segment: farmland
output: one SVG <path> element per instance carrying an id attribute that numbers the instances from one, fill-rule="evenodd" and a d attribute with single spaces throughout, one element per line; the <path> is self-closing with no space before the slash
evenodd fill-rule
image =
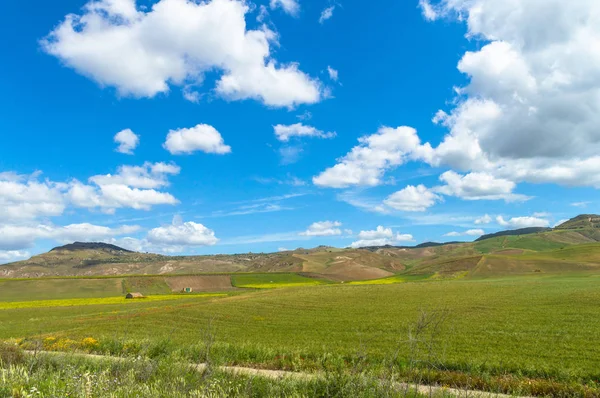
<path id="1" fill-rule="evenodd" d="M 169 352 L 192 359 L 203 341 L 203 331 L 209 324 L 214 332 L 215 343 L 212 355 L 224 364 L 311 371 L 324 368 L 323 358 L 329 358 L 330 363 L 352 363 L 353 359 L 363 356 L 369 369 L 381 369 L 393 355 L 397 355 L 396 366 L 406 366 L 412 354 L 408 340 L 409 332 L 423 313 L 435 316 L 443 313 L 445 320 L 436 341 L 436 358 L 443 369 L 474 375 L 504 375 L 594 386 L 600 376 L 597 365 L 600 354 L 600 344 L 596 339 L 600 324 L 600 292 L 597 288 L 600 275 L 591 273 L 557 276 L 537 275 L 503 278 L 411 281 L 398 279 L 394 284 L 349 285 L 345 284 L 321 284 L 318 280 L 310 287 L 302 276 L 274 275 L 266 282 L 266 276 L 235 276 L 236 285 L 256 288 L 229 293 L 196 295 L 172 295 L 171 299 L 159 298 L 127 302 L 121 299 L 64 299 L 66 292 L 56 289 L 61 299 L 7 303 L 0 307 L 0 339 L 24 339 L 28 341 L 42 341 L 49 337 L 60 340 L 79 341 L 91 337 L 100 342 L 96 352 L 113 353 L 115 344 L 134 344 L 139 352 L 158 345 Z M 299 286 L 276 289 L 259 289 L 260 284 L 270 288 L 271 282 L 285 286 L 297 281 Z M 16 300 L 14 289 L 8 298 Z M 81 296 L 81 291 L 75 291 L 74 296 Z"/>
<path id="2" fill-rule="evenodd" d="M 39 370 L 28 378 L 53 379 L 51 368 L 65 366 L 104 381 L 106 369 L 114 368 L 114 357 L 127 357 L 126 372 L 146 372 L 134 363 L 140 357 L 154 369 L 151 379 L 158 391 L 180 391 L 182 395 L 211 383 L 226 392 L 231 385 L 248 397 L 247 388 L 310 395 L 307 391 L 343 391 L 342 396 L 401 396 L 395 381 L 534 396 L 600 396 L 600 343 L 597 339 L 600 329 L 600 245 L 596 226 L 586 227 L 575 227 L 503 233 L 470 243 L 428 244 L 412 248 L 387 246 L 359 249 L 322 247 L 268 254 L 172 257 L 136 253 L 90 244 L 75 252 L 59 248 L 21 263 L 9 264 L 3 272 L 12 278 L 0 279 L 0 340 L 7 341 L 10 349 L 99 355 L 110 362 L 99 368 L 96 362 L 76 362 L 69 356 L 45 358 L 41 368 L 26 355 L 21 366 Z M 299 372 L 309 378 L 276 382 L 220 372 L 220 365 Z M 186 362 L 216 368 L 199 380 L 196 371 L 189 373 Z M 176 364 L 187 381 L 174 382 L 165 370 Z M 119 275 L 105 274 L 116 265 L 133 273 Z M 136 381 L 122 379 L 131 391 L 142 391 Z M 127 300 L 123 297 L 130 292 L 139 292 L 146 298 Z M 35 269 L 43 277 L 23 278 Z M 9 378 L 19 386 L 18 373 Z"/>

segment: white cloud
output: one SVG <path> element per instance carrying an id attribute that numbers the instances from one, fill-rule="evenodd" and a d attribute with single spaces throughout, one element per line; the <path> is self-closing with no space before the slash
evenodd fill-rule
<path id="1" fill-rule="evenodd" d="M 384 228 L 383 226 L 379 226 L 374 230 L 361 231 L 358 235 L 359 240 L 356 241 L 351 244 L 351 248 L 357 248 L 371 246 L 378 246 L 393 245 L 402 242 L 410 242 L 414 241 L 413 236 L 409 234 L 394 234 L 391 228 Z"/>
<path id="2" fill-rule="evenodd" d="M 319 23 L 322 24 L 333 16 L 333 12 L 335 8 L 335 6 L 331 6 L 324 9 L 323 10 L 320 15 L 319 19 Z"/>
<path id="3" fill-rule="evenodd" d="M 543 218 L 550 217 L 551 215 L 551 213 L 545 212 L 535 212 L 531 215 L 534 217 Z"/>
<path id="4" fill-rule="evenodd" d="M 461 175 L 453 171 L 447 171 L 440 176 L 440 180 L 447 185 L 435 187 L 435 191 L 449 196 L 455 196 L 467 200 L 504 200 L 508 202 L 523 201 L 530 199 L 528 196 L 512 193 L 517 184 L 505 179 L 497 178 L 489 174 L 483 173 L 470 173 L 466 175 Z"/>
<path id="5" fill-rule="evenodd" d="M 47 180 L 45 181 L 39 181 L 39 173 L 35 173 L 29 176 L 23 176 L 12 173 L 0 173 L 0 219 L 5 220 L 23 220 L 61 215 L 65 209 L 66 205 L 63 195 L 64 185 Z"/>
<path id="6" fill-rule="evenodd" d="M 126 185 L 131 187 L 148 189 L 164 187 L 169 185 L 167 178 L 170 175 L 178 175 L 181 169 L 176 165 L 171 163 L 169 164 L 160 162 L 156 163 L 145 162 L 142 166 L 131 166 L 125 165 L 118 167 L 118 174 L 97 175 L 90 177 L 89 181 L 99 186 L 114 185 Z"/>
<path id="7" fill-rule="evenodd" d="M 497 216 L 496 220 L 498 224 L 504 227 L 508 227 L 512 229 L 517 229 L 531 227 L 548 227 L 550 223 L 548 220 L 541 218 L 529 216 L 518 217 L 514 217 L 506 220 L 501 216 Z"/>
<path id="8" fill-rule="evenodd" d="M 6 251 L 0 250 L 0 264 L 2 264 L 17 261 L 26 259 L 30 257 L 31 257 L 30 253 L 26 251 L 13 251 L 15 250 Z"/>
<path id="9" fill-rule="evenodd" d="M 299 14 L 300 8 L 299 2 L 296 0 L 270 0 L 270 8 L 272 9 L 281 8 L 288 14 L 293 16 L 297 16 Z"/>
<path id="10" fill-rule="evenodd" d="M 439 16 L 434 7 L 430 4 L 428 0 L 419 0 L 419 6 L 421 9 L 424 18 L 429 21 L 435 21 Z"/>
<path id="11" fill-rule="evenodd" d="M 468 38 L 476 38 L 485 43 L 479 50 L 465 52 L 457 68 L 471 79 L 468 85 L 458 89 L 454 108 L 447 112 L 438 112 L 433 120 L 446 126 L 451 131 L 426 161 L 436 165 L 444 165 L 464 171 L 485 172 L 499 178 L 517 182 L 546 183 L 600 187 L 600 131 L 597 127 L 600 123 L 600 38 L 600 3 L 593 0 L 566 2 L 561 0 L 533 1 L 510 0 L 503 2 L 492 0 L 445 0 L 433 5 L 423 0 L 420 4 L 429 20 L 441 16 L 455 18 L 468 24 Z"/>
<path id="12" fill-rule="evenodd" d="M 492 218 L 487 214 L 485 214 L 485 215 L 475 219 L 474 223 L 477 225 L 484 224 L 488 224 L 492 222 Z"/>
<path id="13" fill-rule="evenodd" d="M 130 226 L 126 225 L 116 228 L 112 228 L 85 223 L 79 224 L 72 224 L 64 226 L 56 226 L 52 224 L 0 225 L 0 250 L 21 250 L 33 246 L 36 240 L 41 239 L 47 239 L 62 242 L 85 241 L 93 241 L 102 240 L 110 237 L 128 234 L 139 230 L 139 226 Z"/>
<path id="14" fill-rule="evenodd" d="M 446 234 L 443 236 L 449 237 L 470 236 L 481 236 L 485 234 L 485 231 L 482 229 L 472 229 L 462 232 L 458 232 L 454 231 Z"/>
<path id="15" fill-rule="evenodd" d="M 235 216 L 255 214 L 276 212 L 289 210 L 293 210 L 296 208 L 287 206 L 283 206 L 277 203 L 256 203 L 256 204 L 240 206 L 235 209 L 227 211 L 216 211 L 212 213 L 207 217 L 222 217 Z"/>
<path id="16" fill-rule="evenodd" d="M 319 222 L 316 222 L 310 225 L 306 231 L 300 233 L 301 236 L 332 236 L 341 235 L 342 233 L 341 229 L 342 223 L 338 221 L 323 221 Z"/>
<path id="17" fill-rule="evenodd" d="M 133 154 L 134 149 L 138 146 L 139 142 L 139 136 L 134 133 L 131 129 L 124 129 L 116 134 L 114 137 L 114 141 L 119 144 L 116 150 L 117 152 L 127 154 Z"/>
<path id="18" fill-rule="evenodd" d="M 190 154 L 196 151 L 201 151 L 206 153 L 223 154 L 231 153 L 231 147 L 225 144 L 221 134 L 212 126 L 204 124 L 199 124 L 191 128 L 185 128 L 174 130 L 170 130 L 163 146 L 166 149 L 172 154 Z"/>
<path id="19" fill-rule="evenodd" d="M 418 212 L 426 211 L 426 210 L 437 202 L 443 199 L 423 185 L 414 186 L 410 185 L 403 189 L 392 194 L 384 200 L 384 204 L 394 209 L 403 211 Z"/>
<path id="20" fill-rule="evenodd" d="M 342 188 L 352 186 L 373 186 L 380 185 L 385 171 L 402 164 L 417 153 L 423 153 L 426 149 L 421 149 L 420 142 L 415 129 L 404 126 L 399 128 L 381 127 L 377 133 L 359 138 L 359 145 L 354 147 L 350 152 L 338 160 L 336 165 L 327 169 L 313 179 L 313 183 L 319 186 L 325 187 Z"/>
<path id="21" fill-rule="evenodd" d="M 588 205 L 592 203 L 589 201 L 583 201 L 579 202 L 576 202 L 569 204 L 574 207 L 584 208 L 588 206 Z"/>
<path id="22" fill-rule="evenodd" d="M 279 247 L 278 250 L 280 252 L 290 251 L 289 250 L 289 249 L 283 247 Z"/>
<path id="23" fill-rule="evenodd" d="M 327 139 L 332 138 L 336 136 L 336 132 L 326 132 L 319 130 L 314 127 L 305 125 L 301 123 L 297 123 L 290 125 L 284 125 L 280 124 L 273 126 L 276 137 L 279 141 L 283 142 L 287 142 L 293 137 L 314 137 Z"/>
<path id="24" fill-rule="evenodd" d="M 169 93 L 170 85 L 184 87 L 199 86 L 203 83 L 205 73 L 211 71 L 221 73 L 216 82 L 215 92 L 229 100 L 256 99 L 269 106 L 290 107 L 300 104 L 319 102 L 323 96 L 320 82 L 299 71 L 297 63 L 279 64 L 271 55 L 271 46 L 278 45 L 278 35 L 263 24 L 257 30 L 247 30 L 245 16 L 250 10 L 249 4 L 240 0 L 216 0 L 200 2 L 181 0 L 160 0 L 147 9 L 137 6 L 135 0 L 100 0 L 88 2 L 84 7 L 81 15 L 69 14 L 41 43 L 43 50 L 59 59 L 67 66 L 105 86 L 116 87 L 120 95 L 139 97 L 153 97 L 160 93 Z M 275 0 L 271 3 L 293 13 L 297 11 L 295 0 Z M 191 100 L 197 100 L 198 96 L 192 95 Z"/>
<path id="25" fill-rule="evenodd" d="M 166 226 L 155 228 L 149 231 L 147 235 L 147 240 L 152 244 L 162 247 L 163 249 L 168 248 L 175 252 L 183 251 L 185 247 L 211 246 L 216 244 L 218 240 L 215 236 L 214 232 L 201 224 L 190 222 L 179 222 L 174 218 L 173 224 Z"/>
<path id="26" fill-rule="evenodd" d="M 168 204 L 174 205 L 180 202 L 170 194 L 156 189 L 168 186 L 167 176 L 178 174 L 180 170 L 175 164 L 145 162 L 143 166 L 121 166 L 117 174 L 97 175 L 89 178 L 89 185 L 76 180 L 68 182 L 39 181 L 40 172 L 25 176 L 7 172 L 0 173 L 0 218 L 4 221 L 21 221 L 32 220 L 44 217 L 53 217 L 62 215 L 68 206 L 84 208 L 98 208 L 107 213 L 112 213 L 116 208 L 150 209 L 153 205 Z"/>
<path id="27" fill-rule="evenodd" d="M 169 185 L 167 175 L 177 175 L 181 169 L 173 164 L 145 162 L 143 166 L 121 166 L 117 174 L 99 175 L 90 177 L 89 181 L 93 185 L 87 185 L 75 180 L 70 182 L 65 196 L 75 207 L 94 208 L 99 208 L 106 212 L 111 213 L 118 208 L 128 208 L 148 210 L 155 205 L 167 204 L 172 205 L 180 202 L 169 193 L 155 190 Z"/>
<path id="28" fill-rule="evenodd" d="M 338 71 L 330 66 L 327 67 L 328 74 L 331 80 L 336 81 L 338 81 L 339 75 Z"/>

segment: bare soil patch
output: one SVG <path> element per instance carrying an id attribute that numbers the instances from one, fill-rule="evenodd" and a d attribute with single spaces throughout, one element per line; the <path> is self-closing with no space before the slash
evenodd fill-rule
<path id="1" fill-rule="evenodd" d="M 329 267 L 327 269 L 323 274 L 327 275 L 331 279 L 343 281 L 351 281 L 360 280 L 379 279 L 394 275 L 392 272 L 377 268 L 354 263 L 346 263 L 340 264 L 336 264 Z"/>

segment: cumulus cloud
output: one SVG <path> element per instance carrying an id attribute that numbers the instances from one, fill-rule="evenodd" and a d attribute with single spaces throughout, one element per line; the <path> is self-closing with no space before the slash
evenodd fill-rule
<path id="1" fill-rule="evenodd" d="M 22 175 L 6 172 L 0 173 L 0 219 L 6 222 L 24 221 L 62 215 L 67 207 L 98 208 L 107 213 L 111 213 L 118 208 L 128 208 L 148 210 L 154 205 L 167 204 L 173 205 L 180 202 L 170 194 L 157 189 L 169 186 L 168 176 L 179 174 L 180 168 L 174 164 L 145 162 L 143 166 L 121 166 L 116 174 L 96 175 L 89 178 L 86 184 L 75 179 L 67 182 L 56 182 L 49 180 L 40 181 L 40 172 L 29 175 Z"/>
<path id="2" fill-rule="evenodd" d="M 117 152 L 125 154 L 133 154 L 134 149 L 138 146 L 139 142 L 139 136 L 134 133 L 131 129 L 124 129 L 116 134 L 114 137 L 114 141 L 119 145 L 116 149 Z"/>
<path id="3" fill-rule="evenodd" d="M 426 211 L 426 210 L 437 202 L 443 199 L 423 185 L 414 186 L 410 185 L 403 189 L 392 194 L 384 200 L 384 204 L 394 209 L 403 211 L 418 212 Z"/>
<path id="4" fill-rule="evenodd" d="M 126 185 L 137 188 L 142 188 L 147 189 L 164 187 L 169 185 L 167 178 L 170 175 L 178 175 L 181 169 L 176 165 L 172 163 L 153 163 L 147 162 L 140 166 L 132 166 L 124 165 L 119 167 L 117 174 L 96 175 L 89 178 L 89 181 L 99 186 L 114 185 Z"/>
<path id="5" fill-rule="evenodd" d="M 381 127 L 377 133 L 359 138 L 359 145 L 355 146 L 349 153 L 339 159 L 336 165 L 325 170 L 313 179 L 313 184 L 324 187 L 341 188 L 352 186 L 375 186 L 381 184 L 384 173 L 388 170 L 402 164 L 417 153 L 424 153 L 428 147 L 421 148 L 419 139 L 414 128 L 403 126 L 397 128 Z"/>
<path id="6" fill-rule="evenodd" d="M 342 223 L 338 221 L 323 221 L 319 222 L 316 222 L 310 225 L 306 231 L 299 234 L 302 236 L 332 236 L 341 235 L 342 233 L 341 229 Z"/>
<path id="7" fill-rule="evenodd" d="M 215 0 L 200 2 L 181 0 L 160 0 L 147 9 L 137 5 L 135 0 L 99 0 L 87 2 L 79 15 L 69 14 L 41 42 L 42 50 L 58 58 L 64 64 L 104 86 L 115 87 L 121 96 L 150 97 L 169 92 L 170 85 L 184 87 L 184 94 L 190 86 L 201 86 L 206 72 L 216 70 L 219 74 L 214 92 L 229 100 L 256 99 L 269 106 L 287 107 L 318 102 L 322 97 L 321 83 L 300 71 L 297 63 L 279 64 L 272 56 L 270 47 L 278 45 L 278 35 L 264 24 L 255 30 L 247 30 L 245 16 L 250 10 L 250 6 L 242 0 Z M 299 8 L 295 0 L 271 0 L 271 7 L 282 7 L 287 13 L 297 13 Z M 187 97 L 197 101 L 199 94 Z"/>
<path id="8" fill-rule="evenodd" d="M 68 190 L 65 195 L 69 202 L 77 207 L 90 208 L 99 208 L 106 212 L 110 213 L 119 208 L 129 208 L 147 210 L 156 205 L 166 204 L 173 205 L 180 202 L 169 193 L 156 190 L 169 185 L 168 180 L 168 175 L 177 175 L 181 169 L 174 164 L 145 162 L 143 166 L 121 166 L 117 174 L 97 175 L 89 178 L 89 185 L 76 180 L 71 181 L 68 185 Z"/>
<path id="9" fill-rule="evenodd" d="M 359 240 L 352 242 L 351 247 L 356 248 L 371 246 L 378 246 L 393 245 L 402 242 L 409 242 L 414 241 L 413 236 L 409 234 L 404 234 L 394 233 L 391 228 L 384 228 L 383 226 L 379 226 L 374 230 L 362 230 L 358 235 Z"/>
<path id="10" fill-rule="evenodd" d="M 12 173 L 5 172 L 0 174 L 0 219 L 5 220 L 22 220 L 33 219 L 39 217 L 44 217 L 57 216 L 62 214 L 66 206 L 65 200 L 63 196 L 64 184 L 56 183 L 48 180 L 44 181 L 39 180 L 40 173 L 35 173 L 29 176 L 19 175 Z"/>
<path id="11" fill-rule="evenodd" d="M 303 123 L 298 123 L 290 125 L 284 125 L 280 124 L 273 126 L 276 137 L 279 141 L 283 142 L 287 142 L 293 137 L 312 137 L 328 139 L 336 136 L 336 132 L 326 132 L 319 130 L 314 127 L 302 124 Z"/>
<path id="12" fill-rule="evenodd" d="M 550 223 L 548 220 L 542 218 L 529 216 L 518 217 L 514 217 L 506 220 L 501 216 L 497 216 L 496 220 L 499 225 L 513 229 L 517 229 L 531 227 L 548 227 Z"/>
<path id="13" fill-rule="evenodd" d="M 185 222 L 179 221 L 175 217 L 171 225 L 155 228 L 149 231 L 147 235 L 147 240 L 152 244 L 163 247 L 169 247 L 176 251 L 182 251 L 184 247 L 189 247 L 210 246 L 215 245 L 218 241 L 213 230 L 210 229 L 201 224 L 193 222 Z"/>
<path id="14" fill-rule="evenodd" d="M 435 192 L 450 196 L 455 196 L 467 200 L 504 200 L 508 202 L 523 201 L 531 199 L 527 196 L 513 193 L 517 183 L 505 179 L 497 178 L 492 175 L 485 173 L 470 173 L 466 175 L 461 175 L 453 171 L 447 171 L 440 176 L 440 180 L 446 184 L 446 185 L 435 188 Z"/>
<path id="15" fill-rule="evenodd" d="M 335 8 L 335 6 L 329 6 L 331 7 L 326 7 L 321 13 L 319 19 L 319 23 L 322 24 L 333 16 L 333 12 Z"/>
<path id="16" fill-rule="evenodd" d="M 300 8 L 299 2 L 296 0 L 270 0 L 269 4 L 271 9 L 281 8 L 288 14 L 293 16 L 297 16 L 299 14 Z"/>
<path id="17" fill-rule="evenodd" d="M 52 224 L 0 225 L 0 250 L 6 250 L 11 251 L 24 249 L 33 246 L 36 240 L 43 239 L 47 239 L 62 242 L 85 241 L 93 241 L 102 240 L 110 237 L 128 234 L 138 231 L 140 227 L 125 225 L 117 228 L 113 228 L 85 223 L 79 224 L 72 224 L 64 226 L 56 226 Z"/>
<path id="18" fill-rule="evenodd" d="M 455 232 L 457 231 L 450 232 L 444 235 L 444 236 L 449 237 L 472 236 L 481 236 L 485 234 L 485 231 L 482 229 L 472 229 L 462 232 Z"/>
<path id="19" fill-rule="evenodd" d="M 174 130 L 170 130 L 163 146 L 172 154 L 189 154 L 197 151 L 201 151 L 206 153 L 221 154 L 226 154 L 231 152 L 231 147 L 225 144 L 221 134 L 212 126 L 204 124 L 199 124 L 191 128 L 185 128 Z"/>
<path id="20" fill-rule="evenodd" d="M 566 2 L 559 0 L 540 1 L 446 0 L 432 4 L 421 0 L 421 6 L 427 19 L 435 19 L 439 16 L 459 19 L 467 24 L 469 38 L 476 38 L 488 42 L 478 50 L 465 52 L 458 65 L 458 69 L 470 78 L 469 84 L 457 90 L 459 94 L 449 112 L 440 111 L 433 120 L 446 126 L 450 132 L 439 146 L 434 149 L 429 160 L 433 165 L 444 165 L 464 171 L 488 172 L 496 177 L 518 182 L 547 183 L 600 187 L 600 131 L 597 127 L 600 123 L 600 49 L 597 44 L 600 40 L 600 3 L 593 0 Z"/>

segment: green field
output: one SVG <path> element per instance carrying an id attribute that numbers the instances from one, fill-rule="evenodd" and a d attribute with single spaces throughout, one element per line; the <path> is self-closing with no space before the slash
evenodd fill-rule
<path id="1" fill-rule="evenodd" d="M 257 288 L 257 289 L 290 287 L 297 286 L 315 286 L 329 283 L 331 282 L 321 279 L 310 278 L 292 273 L 275 273 L 265 274 L 258 273 L 254 274 L 248 274 L 232 275 L 232 283 L 235 287 L 244 288 Z"/>
<path id="2" fill-rule="evenodd" d="M 57 299 L 84 298 L 115 297 L 122 294 L 122 278 L 100 278 L 86 279 L 66 278 L 64 279 L 23 279 L 19 280 L 7 279 L 0 279 L 0 301 L 17 301 L 34 300 Z"/>
<path id="3" fill-rule="evenodd" d="M 302 286 L 292 289 L 265 289 L 232 296 L 175 296 L 173 300 L 149 300 L 113 302 L 100 299 L 84 302 L 73 299 L 68 307 L 47 302 L 21 303 L 5 304 L 0 311 L 0 339 L 33 338 L 67 338 L 79 341 L 89 336 L 109 344 L 122 340 L 150 346 L 168 341 L 168 346 L 183 353 L 194 351 L 191 347 L 202 342 L 202 331 L 210 322 L 214 328 L 218 355 L 225 363 L 274 367 L 319 368 L 322 357 L 329 355 L 342 361 L 350 361 L 362 352 L 375 369 L 397 353 L 399 364 L 406 363 L 412 354 L 408 341 L 409 331 L 416 323 L 421 313 L 438 314 L 443 311 L 446 317 L 436 349 L 436 357 L 445 369 L 475 374 L 514 375 L 590 384 L 600 379 L 600 342 L 596 339 L 600 331 L 600 276 L 591 273 L 569 276 L 536 276 L 493 279 L 410 282 L 391 284 Z M 304 283 L 306 278 L 272 274 L 267 284 L 265 275 L 236 277 L 236 284 L 249 285 Z M 274 358 L 284 355 L 292 359 L 283 362 Z M 56 293 L 62 297 L 67 294 L 61 290 Z M 298 357 L 304 358 L 304 364 L 296 361 Z"/>

